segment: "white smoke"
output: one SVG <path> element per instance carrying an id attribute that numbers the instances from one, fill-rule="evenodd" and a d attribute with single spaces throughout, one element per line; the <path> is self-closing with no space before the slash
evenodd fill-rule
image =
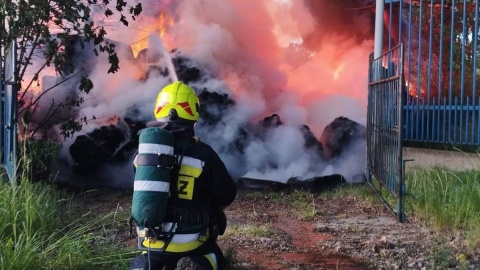
<path id="1" fill-rule="evenodd" d="M 176 20 L 167 31 L 173 47 L 191 59 L 213 76 L 191 84 L 195 89 L 226 94 L 237 102 L 217 125 L 206 130 L 197 124 L 196 129 L 202 140 L 210 144 L 217 151 L 234 177 L 246 176 L 285 182 L 291 177 L 306 178 L 338 173 L 351 180 L 355 174 L 363 173 L 365 153 L 363 142 L 356 143 L 340 157 L 329 163 L 319 158 L 304 147 L 305 141 L 299 129 L 302 124 L 307 124 L 318 138 L 325 127 L 337 117 L 344 116 L 364 125 L 366 121 L 367 73 L 368 56 L 372 48 L 372 40 L 360 40 L 352 38 L 352 33 L 337 33 L 327 27 L 328 19 L 312 12 L 312 1 L 253 0 L 157 1 L 144 2 L 144 13 L 127 28 L 112 19 L 102 22 L 106 27 L 109 38 L 129 46 L 156 33 L 146 29 L 146 24 L 151 25 L 160 12 L 168 10 Z M 140 80 L 142 68 L 127 59 L 128 52 L 119 52 L 121 60 L 119 73 L 106 75 L 107 64 L 100 61 L 90 75 L 95 87 L 80 110 L 78 115 L 95 116 L 98 121 L 90 121 L 81 134 L 105 124 L 104 120 L 114 115 L 122 119 L 130 108 L 135 107 L 140 119 L 152 119 L 154 102 L 159 90 L 169 82 L 169 78 L 154 73 L 144 81 Z M 243 152 L 231 152 L 231 146 L 238 137 L 242 128 L 249 123 L 255 123 L 276 112 L 284 123 L 280 127 L 270 129 L 263 140 L 253 140 L 247 143 Z M 369 22 L 362 15 L 354 22 L 363 24 L 363 28 L 369 28 Z M 326 6 L 334 6 L 333 1 L 323 0 Z M 361 28 L 362 25 L 351 25 L 352 29 Z M 161 66 L 166 67 L 168 63 L 162 61 Z M 71 140 L 66 142 L 65 148 L 71 144 Z"/>

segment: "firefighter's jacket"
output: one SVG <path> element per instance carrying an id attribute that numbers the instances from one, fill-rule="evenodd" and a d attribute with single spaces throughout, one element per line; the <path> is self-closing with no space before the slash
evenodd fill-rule
<path id="1" fill-rule="evenodd" d="M 218 232 L 212 231 L 216 224 L 212 224 L 216 218 L 214 213 L 223 213 L 222 209 L 232 203 L 237 194 L 237 187 L 219 156 L 209 145 L 191 137 L 185 138 L 175 138 L 175 154 L 182 157 L 177 186 L 177 200 L 170 194 L 169 207 L 166 220 L 162 227 L 164 232 L 172 229 L 173 223 L 177 223 L 174 234 L 164 252 L 187 252 L 198 248 L 210 238 L 215 237 Z M 139 245 L 150 250 L 164 250 L 165 242 L 160 240 L 154 241 L 139 238 Z"/>

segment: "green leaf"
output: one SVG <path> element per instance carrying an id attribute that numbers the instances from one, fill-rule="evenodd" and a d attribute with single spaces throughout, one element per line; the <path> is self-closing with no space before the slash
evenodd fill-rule
<path id="1" fill-rule="evenodd" d="M 142 11 L 142 5 L 143 4 L 139 3 L 134 7 L 131 7 L 130 9 L 130 13 L 134 15 L 135 16 L 141 15 L 140 14 Z"/>
<path id="2" fill-rule="evenodd" d="M 60 133 L 65 138 L 71 137 L 75 134 L 74 133 L 81 131 L 81 130 L 83 126 L 78 120 L 77 122 L 74 118 L 70 118 L 61 124 L 60 129 L 61 130 Z"/>
<path id="3" fill-rule="evenodd" d="M 116 8 L 119 12 L 123 11 L 123 8 L 128 4 L 123 0 L 117 0 Z"/>
<path id="4" fill-rule="evenodd" d="M 108 71 L 108 73 L 114 73 L 118 71 L 119 69 L 119 61 L 118 57 L 116 53 L 112 53 L 114 54 L 109 55 L 108 61 L 111 65 Z"/>
<path id="5" fill-rule="evenodd" d="M 19 70 L 29 70 L 29 74 L 38 74 L 39 70 L 32 70 L 38 67 L 54 67 L 57 75 L 70 75 L 80 68 L 77 64 L 81 65 L 86 61 L 73 61 L 78 48 L 92 50 L 96 56 L 102 53 L 107 54 L 110 67 L 103 72 L 114 73 L 119 70 L 119 61 L 116 51 L 115 44 L 107 41 L 107 33 L 104 28 L 96 27 L 90 17 L 90 5 L 101 3 L 106 6 L 114 2 L 110 0 L 86 0 L 82 1 L 74 0 L 23 0 L 15 1 L 5 0 L 0 3 L 0 22 L 7 22 L 9 27 L 0 27 L 0 43 L 7 49 L 12 40 L 16 38 L 19 53 L 18 66 Z M 110 7 L 105 10 L 105 16 L 118 16 L 124 25 L 128 25 L 127 17 L 134 20 L 142 11 L 142 3 L 128 4 L 126 0 L 117 0 L 114 8 Z M 72 135 L 79 126 L 73 126 L 74 119 L 81 119 L 76 115 L 70 115 L 71 119 L 63 126 L 65 135 Z M 79 80 L 79 88 L 82 93 L 89 93 L 93 88 L 93 83 L 86 77 Z M 83 101 L 79 97 L 61 103 L 66 109 L 80 105 Z M 28 100 L 18 100 L 18 104 L 28 106 Z M 31 49 L 40 51 L 42 55 L 28 53 Z M 28 80 L 22 77 L 24 73 L 20 72 L 19 82 Z M 55 33 L 51 32 L 51 26 L 56 26 Z M 34 119 L 35 110 L 31 110 L 31 115 Z M 1 4 L 6 2 L 8 5 Z"/>
<path id="6" fill-rule="evenodd" d="M 113 13 L 109 8 L 108 8 L 107 8 L 104 14 L 108 17 L 114 14 Z"/>
<path id="7" fill-rule="evenodd" d="M 121 15 L 120 21 L 126 26 L 128 26 L 128 22 L 125 16 L 123 15 Z"/>
<path id="8" fill-rule="evenodd" d="M 97 35 L 94 39 L 94 44 L 97 45 L 104 41 L 104 37 L 107 33 L 103 27 L 101 27 Z"/>
<path id="9" fill-rule="evenodd" d="M 93 83 L 88 77 L 84 76 L 84 78 L 83 76 L 80 82 L 79 89 L 79 90 L 88 94 L 93 88 Z"/>

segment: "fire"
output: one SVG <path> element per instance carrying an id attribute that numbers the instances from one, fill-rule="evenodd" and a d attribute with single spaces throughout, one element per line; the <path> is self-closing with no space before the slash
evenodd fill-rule
<path id="1" fill-rule="evenodd" d="M 33 96 L 37 96 L 55 85 L 51 79 L 53 78 L 57 78 L 58 74 L 54 69 L 50 67 L 51 68 L 46 68 L 42 70 L 42 71 L 36 79 L 30 74 L 24 76 L 24 79 L 21 84 L 21 92 L 25 91 Z M 45 83 L 46 80 L 49 80 L 48 83 Z"/>
<path id="2" fill-rule="evenodd" d="M 419 91 L 415 82 L 410 82 L 406 81 L 405 84 L 406 88 L 407 86 L 408 92 L 410 97 L 421 98 L 425 97 L 427 96 L 427 92 L 425 88 L 420 87 Z"/>
<path id="3" fill-rule="evenodd" d="M 157 19 L 157 23 L 159 26 L 159 35 L 163 38 L 169 28 L 173 23 L 174 22 L 172 17 L 169 15 L 167 11 L 161 11 L 159 18 Z"/>
<path id="4" fill-rule="evenodd" d="M 147 48 L 148 44 L 148 37 L 152 34 L 157 33 L 161 37 L 164 42 L 164 46 L 168 49 L 172 48 L 171 40 L 169 37 L 168 31 L 173 24 L 174 23 L 174 19 L 167 10 L 162 10 L 159 15 L 154 22 L 150 23 L 145 23 L 139 38 L 137 42 L 131 44 L 131 48 L 133 52 L 135 57 L 136 57 L 141 50 Z"/>
<path id="5" fill-rule="evenodd" d="M 337 66 L 333 72 L 333 76 L 334 80 L 338 80 L 340 74 L 342 73 L 345 63 L 341 63 L 341 64 Z"/>
<path id="6" fill-rule="evenodd" d="M 36 96 L 42 93 L 42 80 L 40 79 L 32 83 L 29 87 L 25 84 L 27 83 L 22 83 L 21 91 L 27 91 L 33 95 Z M 26 88 L 28 87 L 28 89 Z"/>
<path id="7" fill-rule="evenodd" d="M 147 46 L 148 42 L 145 40 L 141 40 L 131 45 L 131 48 L 135 57 L 137 57 L 138 53 L 144 48 Z"/>
<path id="8" fill-rule="evenodd" d="M 373 47 L 370 21 L 366 10 L 354 11 L 347 9 L 356 0 L 330 1 L 307 0 L 303 1 L 285 0 L 265 0 L 255 1 L 233 0 L 211 0 L 189 1 L 167 0 L 145 0 L 144 11 L 136 20 L 127 26 L 100 18 L 97 24 L 105 27 L 110 39 L 121 44 L 118 56 L 123 57 L 120 71 L 106 76 L 104 57 L 94 58 L 100 64 L 88 74 L 95 87 L 80 108 L 63 112 L 86 120 L 89 125 L 84 131 L 101 126 L 117 126 L 123 132 L 129 132 L 123 120 L 127 117 L 140 121 L 152 118 L 154 100 L 159 90 L 168 80 L 158 68 L 160 59 L 170 62 L 170 57 L 162 51 L 162 56 L 151 61 L 132 61 L 131 56 L 138 57 L 159 38 L 166 50 L 178 49 L 178 55 L 192 61 L 183 63 L 179 57 L 179 72 L 191 66 L 200 68 L 202 79 L 195 81 L 196 74 L 178 73 L 180 79 L 190 80 L 196 89 L 205 89 L 210 93 L 226 94 L 235 101 L 231 107 L 219 107 L 219 129 L 204 125 L 205 142 L 213 142 L 221 149 L 229 149 L 237 131 L 273 113 L 277 113 L 286 124 L 265 136 L 266 140 L 257 140 L 239 147 L 239 157 L 223 151 L 229 161 L 245 160 L 244 168 L 234 165 L 237 174 L 259 168 L 256 164 L 272 164 L 281 168 L 279 175 L 317 175 L 301 171 L 320 167 L 316 161 L 310 163 L 311 152 L 302 151 L 302 137 L 297 128 L 301 124 L 306 124 L 315 135 L 320 135 L 331 120 L 340 115 L 360 122 L 365 118 L 368 74 L 368 57 Z M 77 86 L 66 84 L 44 95 L 44 108 L 48 107 L 55 96 L 55 101 L 76 90 Z M 53 76 L 38 82 L 46 89 L 55 83 Z M 37 124 L 47 115 L 45 111 L 37 110 L 41 114 L 35 120 Z M 53 133 L 57 134 L 58 121 L 52 118 Z M 128 43 L 128 54 L 120 53 Z M 103 14 L 102 6 L 98 6 L 98 14 Z M 84 54 L 79 54 L 79 60 L 91 60 L 82 58 Z"/>

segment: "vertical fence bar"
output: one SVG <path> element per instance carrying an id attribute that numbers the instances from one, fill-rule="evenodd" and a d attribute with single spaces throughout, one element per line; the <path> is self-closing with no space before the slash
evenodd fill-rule
<path id="1" fill-rule="evenodd" d="M 398 37 L 398 44 L 403 44 L 404 42 L 403 37 L 402 39 L 403 31 L 403 1 L 405 0 L 400 0 L 399 3 L 399 18 L 398 22 L 399 26 Z M 404 106 L 403 112 L 404 114 L 404 122 L 408 122 L 408 109 L 404 107 L 408 104 L 408 91 L 407 87 L 404 82 L 405 82 L 405 76 L 403 79 L 402 77 L 403 83 L 401 86 L 401 91 L 404 96 L 404 101 L 401 105 Z M 407 130 L 409 130 L 405 127 L 409 126 L 407 124 L 402 128 L 401 129 L 403 133 L 404 131 L 404 138 L 407 137 Z"/>
<path id="2" fill-rule="evenodd" d="M 453 89 L 453 67 L 454 45 L 454 40 L 455 14 L 455 0 L 452 0 L 452 4 L 451 9 L 452 9 L 451 20 L 451 27 L 450 32 L 451 30 L 450 43 L 450 55 L 449 86 L 449 104 L 450 108 L 449 113 L 449 141 L 451 141 L 452 134 L 452 117 Z"/>
<path id="3" fill-rule="evenodd" d="M 436 133 L 434 132 L 436 129 L 435 121 L 436 103 L 436 98 L 432 98 L 433 102 L 432 107 L 429 106 L 429 107 L 432 111 L 432 131 L 431 138 L 428 139 L 435 142 L 435 137 Z"/>
<path id="4" fill-rule="evenodd" d="M 408 69 L 407 76 L 408 85 L 407 88 L 407 93 L 410 97 L 411 77 L 411 53 L 412 39 L 411 41 L 412 35 L 412 6 L 410 3 L 409 8 L 408 30 L 408 38 L 407 45 L 408 43 L 408 48 L 407 57 L 408 55 L 407 64 L 407 71 Z M 413 134 L 414 128 L 414 124 L 413 120 L 414 118 L 413 107 L 415 103 L 415 99 L 412 95 L 412 99 L 409 108 L 408 112 L 410 117 L 410 120 L 407 126 L 409 132 L 406 133 L 410 135 L 406 138 L 412 139 L 414 138 Z"/>
<path id="5" fill-rule="evenodd" d="M 437 134 L 436 141 L 439 142 L 440 142 L 441 138 L 441 118 L 441 99 L 440 97 L 436 97 L 438 106 L 437 107 L 437 111 L 436 109 L 437 115 Z"/>
<path id="6" fill-rule="evenodd" d="M 441 0 L 441 5 L 440 26 L 439 48 L 439 60 L 438 81 L 438 91 L 437 95 L 438 99 L 438 104 L 440 107 L 441 103 L 442 92 L 443 64 L 443 43 L 444 21 L 444 1 L 446 0 Z M 442 139 L 440 139 L 440 134 L 438 138 L 438 141 L 444 142 L 445 141 L 444 136 L 445 138 L 445 129 L 444 127 L 442 135 Z M 439 108 L 438 112 L 439 120 L 440 121 L 440 117 L 441 111 Z M 440 122 L 439 123 L 439 134 L 440 132 Z M 443 118 L 445 118 L 445 114 L 443 114 Z M 442 122 L 445 123 L 445 121 Z"/>
<path id="7" fill-rule="evenodd" d="M 421 94 L 421 61 L 422 35 L 423 13 L 423 0 L 420 0 L 420 10 L 418 28 L 418 42 L 417 75 L 417 95 L 418 99 L 417 106 L 417 114 L 418 114 L 420 98 L 422 98 L 422 97 Z M 418 140 L 423 137 L 423 130 L 424 132 L 423 125 L 424 114 L 424 110 L 422 107 L 421 116 L 422 123 L 421 128 L 421 130 L 419 130 L 419 121 L 420 123 L 418 115 L 417 116 L 416 127 L 417 133 L 416 140 Z M 422 106 L 424 102 L 423 99 L 422 100 Z M 421 131 L 420 135 L 419 131 Z M 421 136 L 419 139 L 419 135 Z"/>
<path id="8" fill-rule="evenodd" d="M 444 1 L 446 0 L 442 0 L 441 3 L 441 16 L 440 29 L 439 56 L 439 63 L 438 82 L 438 96 L 440 99 L 442 92 L 442 78 L 443 72 L 442 74 L 443 68 L 443 43 L 444 23 Z"/>
<path id="9" fill-rule="evenodd" d="M 403 1 L 405 0 L 400 0 L 399 3 L 399 28 L 398 44 L 403 43 L 402 40 L 403 22 Z"/>
<path id="10" fill-rule="evenodd" d="M 440 141 L 441 135 L 441 126 L 442 128 L 441 121 L 441 100 L 438 96 L 432 98 L 434 99 L 436 104 L 437 104 L 435 108 L 434 116 L 436 120 L 436 128 L 435 133 L 436 131 L 436 135 L 434 138 L 435 141 L 438 142 Z"/>
<path id="11" fill-rule="evenodd" d="M 454 138 L 453 143 L 457 143 L 457 125 L 457 115 L 458 107 L 457 109 L 458 102 L 458 98 L 459 97 L 455 96 L 454 101 L 454 126 L 453 124 L 454 131 Z"/>
<path id="12" fill-rule="evenodd" d="M 469 132 L 468 133 L 469 127 L 470 129 L 468 122 L 469 124 L 469 117 L 471 109 L 470 106 L 470 100 L 468 95 L 466 98 L 466 106 L 461 106 L 465 108 L 466 109 L 462 110 L 462 116 L 464 112 L 466 115 L 465 124 L 465 139 L 464 143 L 467 144 L 469 144 L 469 142 L 468 138 Z"/>
<path id="13" fill-rule="evenodd" d="M 431 106 L 430 105 L 431 91 L 431 79 L 432 71 L 431 73 L 432 63 L 432 58 L 433 50 L 432 52 L 433 34 L 433 13 L 434 1 L 432 0 L 430 2 L 430 18 L 429 45 L 428 63 L 427 82 L 427 107 Z M 430 121 L 430 110 L 427 110 L 427 123 L 431 122 Z M 430 128 L 426 128 L 427 135 L 426 133 L 426 138 L 429 138 L 429 134 Z M 432 129 L 432 134 L 434 131 L 434 129 Z"/>
<path id="14" fill-rule="evenodd" d="M 478 30 L 479 22 L 478 24 L 479 16 L 479 0 L 475 0 L 475 14 L 474 19 L 475 23 L 474 24 L 474 31 L 472 35 L 473 39 L 473 61 L 472 76 L 473 80 L 472 85 L 472 101 L 474 108 L 476 108 L 476 104 L 480 106 L 480 103 L 476 103 L 476 97 L 477 85 L 476 81 L 478 76 L 477 73 L 477 57 L 476 57 L 478 50 L 478 34 L 479 28 Z M 472 125 L 476 124 L 475 117 L 475 113 L 473 113 L 472 116 Z M 475 129 L 476 128 L 472 127 L 472 140 L 474 140 L 474 137 Z M 480 142 L 478 139 L 475 143 L 478 145 Z"/>
<path id="15" fill-rule="evenodd" d="M 398 179 L 397 192 L 397 213 L 398 221 L 403 223 L 405 221 L 404 204 L 404 181 L 403 174 L 404 176 L 403 163 L 403 139 L 404 141 L 403 133 L 401 130 L 404 124 L 403 104 L 405 103 L 403 98 L 404 96 L 401 90 L 403 89 L 404 81 L 404 51 L 403 44 L 400 44 L 399 50 L 397 51 L 398 67 L 398 76 L 399 74 L 398 85 L 397 104 L 402 104 L 399 106 L 397 105 L 398 132 L 397 145 L 396 149 L 398 150 L 397 157 L 397 175 Z"/>
<path id="16" fill-rule="evenodd" d="M 4 59 L 4 51 L 5 49 L 4 44 L 0 43 L 0 164 L 4 165 L 5 163 L 5 157 L 4 159 L 5 153 L 4 148 L 5 125 L 4 108 L 5 110 L 4 97 L 5 90 L 4 79 L 5 75 L 3 72 L 4 65 L 4 61 L 1 61 L 1 59 Z M 5 21 L 1 20 L 0 20 L 0 29 L 3 29 Z"/>
<path id="17" fill-rule="evenodd" d="M 446 122 L 447 116 L 446 118 L 447 113 L 446 111 L 447 105 L 446 101 L 448 100 L 445 98 L 443 100 L 443 137 L 442 135 L 443 140 L 440 142 L 445 143 L 446 141 Z"/>
<path id="18" fill-rule="evenodd" d="M 467 19 L 466 13 L 467 7 L 466 0 L 464 0 L 463 3 L 463 14 L 462 39 L 461 38 L 462 43 L 461 66 L 460 87 L 461 90 L 460 95 L 460 104 L 463 109 L 464 101 L 464 96 L 465 90 L 464 92 L 465 76 L 465 59 L 466 41 L 467 37 L 466 30 L 466 17 Z M 460 143 L 462 143 L 463 135 L 462 137 L 463 127 L 463 110 L 460 114 Z"/>
<path id="19" fill-rule="evenodd" d="M 393 7 L 392 9 L 393 1 L 390 1 L 389 10 L 389 32 L 388 30 L 389 35 L 388 40 L 388 51 L 390 51 L 392 47 L 392 36 L 391 32 L 392 28 Z"/>
<path id="20" fill-rule="evenodd" d="M 17 64 L 17 45 L 16 40 L 13 40 L 6 54 L 4 63 L 5 73 L 3 78 L 4 82 L 3 112 L 4 116 L 4 132 L 3 137 L 4 141 L 3 148 L 4 157 L 3 159 L 6 171 L 10 181 L 13 186 L 17 185 L 16 171 L 17 167 L 17 142 L 18 138 L 17 131 L 17 119 L 16 115 L 17 111 L 16 100 L 18 88 L 17 81 L 18 77 Z"/>
<path id="21" fill-rule="evenodd" d="M 11 109 L 10 114 L 11 112 L 11 124 L 12 128 L 11 132 L 12 142 L 11 151 L 12 155 L 9 166 L 10 166 L 11 178 L 11 182 L 12 180 L 14 186 L 17 186 L 18 182 L 17 175 L 16 177 L 17 166 L 18 156 L 17 158 L 18 148 L 18 136 L 17 113 L 18 109 L 17 104 L 17 98 L 19 87 L 17 83 L 18 74 L 16 70 L 16 63 L 14 66 L 15 79 L 13 82 L 12 88 Z M 16 42 L 13 47 L 15 50 L 15 59 L 17 59 L 16 51 L 17 49 Z"/>
<path id="22" fill-rule="evenodd" d="M 378 58 L 382 55 L 383 47 L 383 41 L 384 35 L 383 37 L 384 29 L 384 11 L 385 1 L 383 0 L 376 0 L 375 11 L 375 32 L 374 53 L 374 58 Z"/>
<path id="23" fill-rule="evenodd" d="M 375 104 L 372 99 L 372 93 L 371 95 L 370 85 L 368 86 L 367 97 L 368 102 L 367 105 L 367 121 L 366 125 L 367 131 L 367 135 L 366 139 L 367 145 L 367 167 L 365 171 L 366 183 L 370 182 L 371 180 L 370 166 L 372 165 L 372 160 L 371 153 L 372 152 L 368 151 L 368 146 L 373 144 L 372 143 L 372 137 L 369 133 L 372 129 L 372 118 L 371 120 L 372 112 L 371 114 L 373 104 Z M 370 59 L 374 56 L 371 53 L 369 57 L 368 72 L 368 82 L 370 83 L 372 80 L 372 67 L 371 63 Z"/>
<path id="24" fill-rule="evenodd" d="M 480 142 L 480 109 L 478 109 L 478 113 L 477 128 L 477 142 Z M 478 101 L 477 104 L 480 104 L 480 97 L 478 97 Z"/>

